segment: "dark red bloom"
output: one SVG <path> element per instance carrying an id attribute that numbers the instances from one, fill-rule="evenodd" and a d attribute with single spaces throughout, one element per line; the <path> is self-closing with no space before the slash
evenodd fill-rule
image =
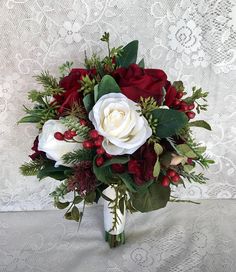
<path id="1" fill-rule="evenodd" d="M 133 154 L 132 158 L 128 163 L 128 172 L 132 174 L 133 174 L 134 180 L 137 185 L 141 185 L 150 180 L 153 179 L 153 170 L 155 163 L 157 159 L 157 156 L 153 148 L 153 145 L 144 144 L 141 148 L 140 148 Z"/>
<path id="2" fill-rule="evenodd" d="M 120 164 L 119 163 L 115 164 L 112 164 L 111 167 L 114 172 L 119 173 L 124 173 L 126 169 L 125 165 L 124 164 Z"/>
<path id="3" fill-rule="evenodd" d="M 171 86 L 169 82 L 168 83 L 166 87 L 167 92 L 166 90 L 165 102 L 164 104 L 169 107 L 172 105 L 176 98 L 177 94 L 177 92 L 174 86 Z"/>
<path id="4" fill-rule="evenodd" d="M 114 71 L 113 75 L 121 89 L 122 93 L 130 99 L 137 102 L 142 97 L 146 98 L 151 96 L 155 98 L 160 105 L 163 97 L 163 92 L 162 88 L 166 86 L 167 82 L 167 75 L 162 70 L 156 69 L 144 69 L 135 64 L 131 64 L 128 68 L 119 68 Z"/>
<path id="5" fill-rule="evenodd" d="M 90 192 L 95 190 L 96 184 L 96 177 L 93 172 L 92 169 L 92 162 L 88 161 L 84 161 L 74 167 L 74 172 L 75 170 L 74 176 L 69 179 L 68 182 L 68 190 L 71 191 L 78 191 L 81 195 L 85 195 Z"/>
<path id="6" fill-rule="evenodd" d="M 61 88 L 62 88 L 66 91 L 59 95 L 55 95 L 54 97 L 56 101 L 60 106 L 58 110 L 59 113 L 63 113 L 65 110 L 69 109 L 76 103 L 81 104 L 83 98 L 82 94 L 78 91 L 81 87 L 81 83 L 80 82 L 84 76 L 88 75 L 88 76 L 92 77 L 96 74 L 96 70 L 76 69 L 72 69 L 69 75 L 65 77 L 61 80 L 59 84 Z"/>
<path id="7" fill-rule="evenodd" d="M 38 136 L 37 136 L 34 141 L 33 146 L 31 149 L 32 150 L 35 152 L 31 155 L 28 156 L 33 160 L 36 160 L 37 159 L 41 156 L 45 156 L 45 152 L 41 151 L 38 150 Z"/>

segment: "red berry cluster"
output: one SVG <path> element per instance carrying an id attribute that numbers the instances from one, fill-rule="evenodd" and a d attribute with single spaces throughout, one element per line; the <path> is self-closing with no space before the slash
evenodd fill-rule
<path id="1" fill-rule="evenodd" d="M 90 139 L 83 142 L 83 146 L 85 149 L 89 149 L 96 148 L 96 152 L 99 156 L 97 157 L 96 162 L 97 166 L 100 166 L 104 164 L 105 160 L 103 156 L 104 154 L 106 157 L 107 158 L 111 158 L 112 156 L 106 153 L 103 147 L 102 146 L 103 138 L 104 140 L 103 136 L 99 135 L 99 133 L 94 129 L 90 131 L 89 134 Z"/>
<path id="2" fill-rule="evenodd" d="M 57 132 L 54 134 L 54 138 L 60 141 L 69 140 L 73 139 L 73 137 L 75 137 L 77 135 L 75 131 L 71 130 L 66 130 L 68 131 L 63 132 L 65 133 Z"/>
<path id="3" fill-rule="evenodd" d="M 176 96 L 176 98 L 173 103 L 172 106 L 180 111 L 181 111 L 185 112 L 187 116 L 189 119 L 193 119 L 194 118 L 196 114 L 192 111 L 195 107 L 194 103 L 188 104 L 180 98 L 182 98 L 184 94 L 184 92 L 178 92 Z"/>
<path id="4" fill-rule="evenodd" d="M 169 186 L 170 182 L 172 182 L 176 184 L 180 181 L 180 177 L 178 173 L 175 171 L 171 169 L 170 168 L 167 172 L 166 176 L 163 177 L 162 182 L 161 181 L 162 186 L 167 187 Z"/>

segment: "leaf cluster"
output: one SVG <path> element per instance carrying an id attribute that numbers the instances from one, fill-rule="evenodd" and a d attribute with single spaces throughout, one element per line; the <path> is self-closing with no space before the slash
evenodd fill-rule
<path id="1" fill-rule="evenodd" d="M 200 113 L 201 110 L 206 112 L 208 104 L 207 103 L 207 99 L 206 99 L 209 93 L 202 90 L 202 88 L 196 89 L 198 88 L 194 87 L 192 89 L 192 94 L 191 96 L 184 99 L 184 100 L 187 104 L 196 103 L 197 107 L 196 106 L 197 113 Z M 202 100 L 203 102 L 202 104 L 197 100 Z"/>

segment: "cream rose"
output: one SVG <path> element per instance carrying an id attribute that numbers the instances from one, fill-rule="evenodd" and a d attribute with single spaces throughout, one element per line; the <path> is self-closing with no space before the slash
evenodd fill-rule
<path id="1" fill-rule="evenodd" d="M 116 155 L 131 154 L 135 152 L 139 147 L 145 143 L 148 138 L 152 135 L 152 131 L 146 119 L 142 116 L 140 116 L 140 107 L 136 103 L 129 99 L 124 95 L 120 93 L 111 93 L 101 97 L 97 102 L 92 109 L 89 114 L 89 118 L 100 135 L 104 136 L 103 145 L 106 152 L 112 155 Z"/>
<path id="2" fill-rule="evenodd" d="M 62 159 L 63 155 L 69 152 L 71 152 L 77 149 L 81 149 L 82 145 L 79 143 L 69 142 L 56 140 L 54 136 L 55 132 L 59 132 L 63 133 L 67 130 L 66 126 L 62 124 L 60 120 L 48 120 L 43 126 L 42 131 L 39 135 L 39 137 L 38 150 L 43 151 L 45 152 L 47 157 L 52 160 L 56 161 L 55 166 L 56 167 L 60 165 L 65 165 Z"/>

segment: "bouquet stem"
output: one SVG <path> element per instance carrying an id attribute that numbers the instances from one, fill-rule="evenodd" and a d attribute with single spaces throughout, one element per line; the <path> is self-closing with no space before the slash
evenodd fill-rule
<path id="1" fill-rule="evenodd" d="M 125 233 L 124 231 L 121 233 L 117 235 L 110 234 L 109 232 L 105 231 L 105 241 L 109 243 L 110 248 L 113 248 L 118 246 L 122 244 L 125 244 Z"/>
<path id="2" fill-rule="evenodd" d="M 111 248 L 116 247 L 122 244 L 125 244 L 125 234 L 124 230 L 126 218 L 126 211 L 125 202 L 124 204 L 124 208 L 122 214 L 119 206 L 120 198 L 118 193 L 116 191 L 116 187 L 114 186 L 108 186 L 103 192 L 104 195 L 108 197 L 111 201 L 109 201 L 104 199 L 104 221 L 105 235 L 105 239 L 108 243 Z"/>

